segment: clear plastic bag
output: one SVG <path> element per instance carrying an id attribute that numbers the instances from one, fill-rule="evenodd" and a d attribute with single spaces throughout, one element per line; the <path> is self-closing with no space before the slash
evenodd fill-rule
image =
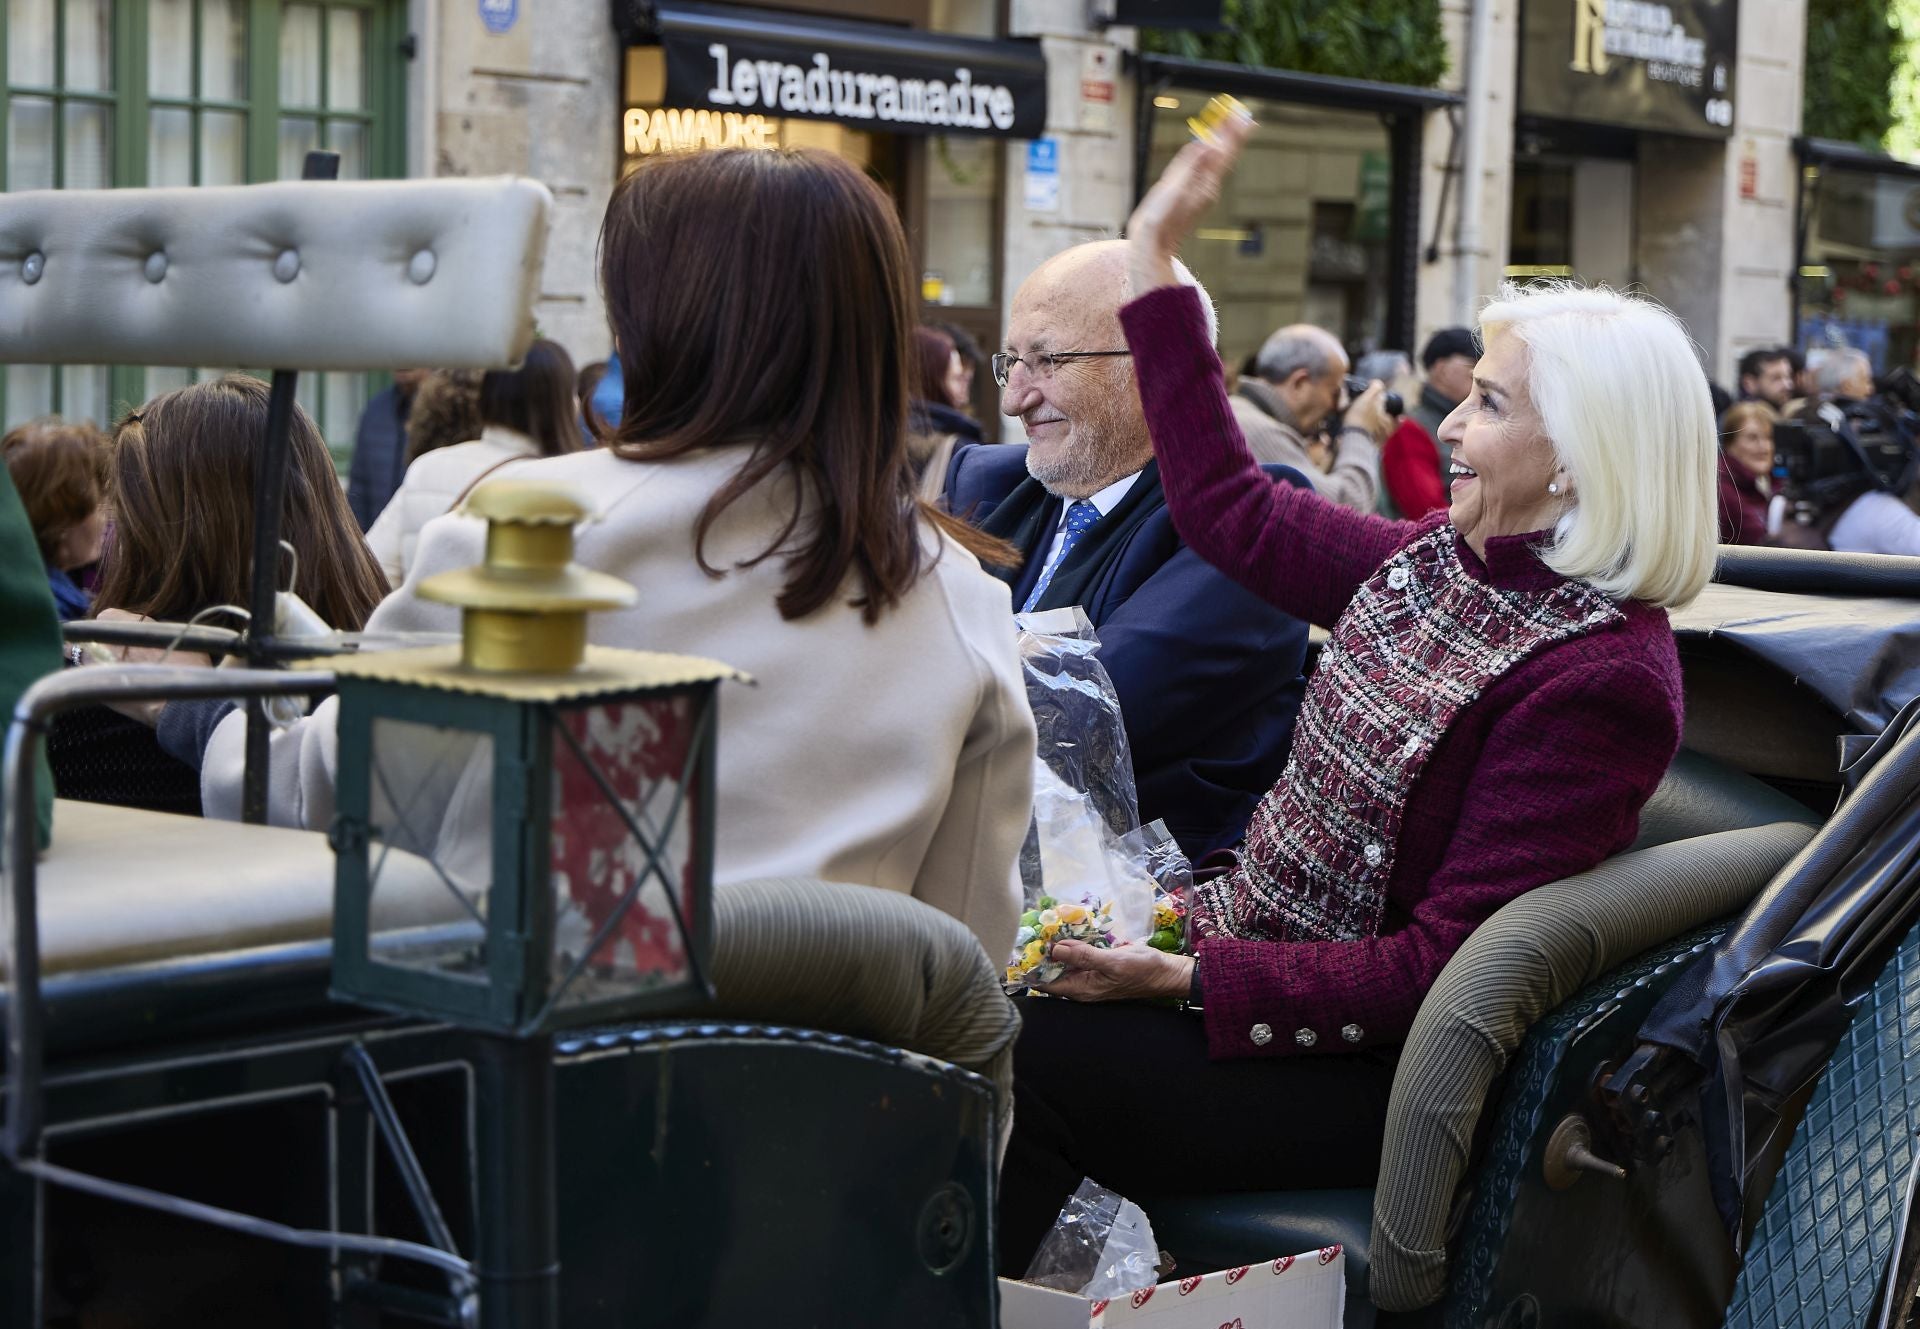
<path id="1" fill-rule="evenodd" d="M 1134 829 L 1139 823 L 1136 784 L 1118 693 L 1098 657 L 1099 639 L 1083 609 L 1075 607 L 1015 616 L 1020 630 L 1018 643 L 1028 697 L 1038 731 L 1038 756 L 1069 789 L 1083 791 L 1116 837 Z"/>
<path id="2" fill-rule="evenodd" d="M 1034 825 L 1028 840 L 1035 851 L 1035 872 L 1026 878 L 1026 904 L 1005 978 L 1012 988 L 1049 983 L 1064 973 L 1064 967 L 1048 957 L 1053 943 L 1073 939 L 1100 947 L 1147 939 L 1152 929 L 1154 885 L 1143 860 L 1130 851 L 1094 810 L 1085 793 L 1068 788 L 1043 760 L 1036 763 Z"/>
<path id="3" fill-rule="evenodd" d="M 1154 882 L 1151 928 L 1146 944 L 1170 953 L 1179 954 L 1187 952 L 1186 919 L 1192 901 L 1193 875 L 1191 863 L 1162 821 L 1158 820 L 1122 839 L 1123 847 L 1136 856 Z"/>
<path id="4" fill-rule="evenodd" d="M 1117 692 L 1097 657 L 1098 639 L 1082 610 L 1076 608 L 1019 616 L 1023 671 L 1040 738 L 1035 774 L 1034 818 L 1020 860 L 1026 907 L 1005 977 L 1011 988 L 1050 983 L 1065 971 L 1048 957 L 1054 941 L 1071 939 L 1097 946 L 1148 941 L 1156 932 L 1156 899 L 1190 884 L 1191 874 L 1184 855 L 1161 823 L 1138 829 L 1134 776 Z"/>
<path id="5" fill-rule="evenodd" d="M 1083 1180 L 1038 1248 L 1023 1281 L 1094 1299 L 1112 1299 L 1155 1284 L 1158 1280 L 1159 1251 L 1148 1219 L 1136 1204 L 1088 1179 Z"/>

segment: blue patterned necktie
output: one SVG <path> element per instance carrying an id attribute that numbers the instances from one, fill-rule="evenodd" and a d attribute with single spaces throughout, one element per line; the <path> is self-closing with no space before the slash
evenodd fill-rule
<path id="1" fill-rule="evenodd" d="M 1039 580 L 1020 612 L 1032 612 L 1058 570 L 1085 533 L 1095 525 L 1101 514 L 1094 504 L 1085 500 L 1077 500 L 1067 510 L 1064 535 L 1058 555 L 1043 570 Z"/>

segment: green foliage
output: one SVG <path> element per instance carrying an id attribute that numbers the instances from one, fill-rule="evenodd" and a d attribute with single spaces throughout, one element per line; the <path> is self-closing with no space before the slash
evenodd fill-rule
<path id="1" fill-rule="evenodd" d="M 1920 0 L 1893 0 L 1892 16 L 1900 35 L 1901 52 L 1896 64 L 1891 88 L 1894 123 L 1885 140 L 1887 149 L 1893 154 L 1906 160 L 1920 159 L 1920 65 L 1916 65 L 1916 55 L 1920 55 Z"/>
<path id="2" fill-rule="evenodd" d="M 1809 0 L 1805 67 L 1806 71 L 1803 131 L 1807 136 L 1853 142 L 1872 148 L 1879 148 L 1894 124 L 1893 85 L 1898 55 L 1904 55 L 1896 20 L 1886 0 Z"/>
<path id="3" fill-rule="evenodd" d="M 1151 52 L 1426 87 L 1434 87 L 1448 70 L 1448 51 L 1442 35 L 1439 0 L 1224 0 L 1223 16 L 1229 30 L 1209 33 L 1149 29 L 1141 31 L 1141 48 Z"/>

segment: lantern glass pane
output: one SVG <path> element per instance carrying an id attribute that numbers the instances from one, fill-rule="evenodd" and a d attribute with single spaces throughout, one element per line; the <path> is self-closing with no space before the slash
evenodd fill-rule
<path id="1" fill-rule="evenodd" d="M 559 711 L 556 718 L 553 752 L 551 879 L 555 905 L 551 995 L 559 1009 L 687 985 L 693 977 L 686 946 L 694 921 L 694 893 L 701 888 L 694 851 L 700 809 L 688 765 L 701 712 L 691 696 L 653 696 Z"/>
<path id="2" fill-rule="evenodd" d="M 368 874 L 371 959 L 381 963 L 484 979 L 487 894 L 493 871 L 493 739 L 487 734 L 378 716 L 371 726 Z"/>

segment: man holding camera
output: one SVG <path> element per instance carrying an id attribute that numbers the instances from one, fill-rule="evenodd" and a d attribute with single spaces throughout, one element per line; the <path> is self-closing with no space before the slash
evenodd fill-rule
<path id="1" fill-rule="evenodd" d="M 1348 386 L 1349 359 L 1338 341 L 1329 333 L 1313 325 L 1297 324 L 1281 328 L 1268 338 L 1256 356 L 1254 375 L 1243 376 L 1230 403 L 1250 449 L 1260 462 L 1295 467 L 1324 498 L 1359 511 L 1372 512 L 1377 501 L 1380 469 L 1379 438 L 1357 423 L 1339 423 L 1328 465 L 1324 469 L 1314 461 L 1309 441 L 1340 408 Z"/>

